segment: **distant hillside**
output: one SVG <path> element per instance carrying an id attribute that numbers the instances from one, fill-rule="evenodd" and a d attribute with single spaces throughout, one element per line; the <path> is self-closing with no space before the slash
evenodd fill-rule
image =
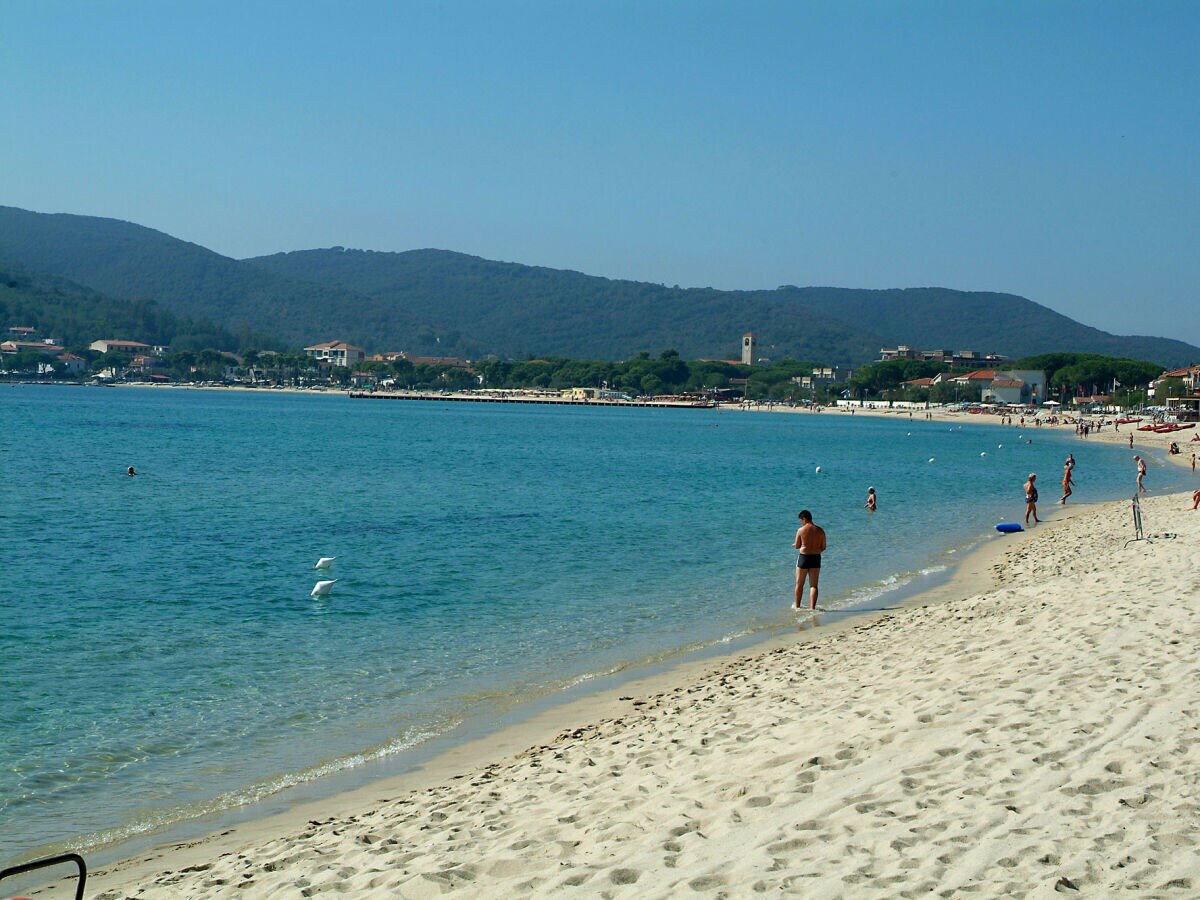
<path id="1" fill-rule="evenodd" d="M 429 351 L 439 347 L 435 330 L 422 326 L 399 309 L 391 309 L 375 300 L 335 288 L 298 282 L 142 226 L 118 220 L 62 214 L 42 214 L 0 206 L 0 259 L 18 263 L 27 271 L 59 276 L 122 300 L 155 300 L 160 306 L 181 316 L 210 319 L 237 333 L 254 332 L 270 335 L 283 345 L 300 346 L 333 337 L 375 347 L 377 335 L 404 336 L 406 345 Z"/>
<path id="2" fill-rule="evenodd" d="M 60 277 L 121 301 L 155 301 L 160 309 L 195 320 L 206 318 L 242 337 L 253 330 L 293 347 L 337 337 L 373 350 L 405 350 L 425 355 L 500 356 L 554 355 L 613 360 L 672 347 L 688 358 L 737 356 L 744 331 L 757 332 L 760 356 L 857 365 L 875 358 L 881 346 L 969 349 L 1018 357 L 1053 351 L 1087 352 L 1144 358 L 1169 366 L 1200 360 L 1200 348 L 1165 338 L 1114 336 L 1079 323 L 1019 296 L 928 288 L 871 290 L 784 287 L 760 292 L 673 288 L 662 285 L 601 278 L 574 272 L 491 261 L 450 251 L 422 250 L 396 253 L 335 249 L 300 251 L 238 261 L 142 226 L 111 219 L 36 213 L 0 206 L 0 260 L 17 264 L 26 272 Z"/>
<path id="3" fill-rule="evenodd" d="M 762 356 L 819 359 L 841 362 L 860 361 L 877 356 L 883 337 L 869 330 L 818 311 L 779 303 L 767 293 L 670 288 L 656 284 L 605 279 L 569 271 L 496 262 L 449 251 L 423 250 L 395 253 L 333 249 L 290 252 L 247 261 L 286 277 L 325 284 L 371 296 L 407 310 L 414 316 L 443 328 L 486 335 L 490 349 L 501 356 L 554 355 L 603 359 L 626 358 L 642 350 L 676 349 L 687 358 L 739 356 L 741 335 L 749 329 L 758 332 Z"/>
<path id="4" fill-rule="evenodd" d="M 1200 348 L 1167 338 L 1115 336 L 1081 324 L 1025 298 L 1001 293 L 971 293 L 938 288 L 878 290 L 788 286 L 769 291 L 728 291 L 670 288 L 660 285 L 600 278 L 573 272 L 490 261 L 449 251 L 423 250 L 394 253 L 336 249 L 287 252 L 248 261 L 281 275 L 334 286 L 398 304 L 419 318 L 442 327 L 487 335 L 491 347 L 501 354 L 541 353 L 613 359 L 644 349 L 672 347 L 688 358 L 737 355 L 739 334 L 750 329 L 758 334 L 763 356 L 818 359 L 834 363 L 859 364 L 878 357 L 879 347 L 903 344 L 919 348 L 970 349 L 1018 357 L 1059 350 L 1130 356 L 1176 366 L 1200 358 Z"/>
<path id="5" fill-rule="evenodd" d="M 0 263 L 0 325 L 34 327 L 39 336 L 57 338 L 68 348 L 85 346 L 98 339 L 140 340 L 148 343 L 170 345 L 174 350 L 211 348 L 231 351 L 246 343 L 256 342 L 252 335 L 237 336 L 207 321 L 177 316 L 150 301 L 121 301 L 60 278 L 28 274 L 18 268 Z"/>
<path id="6" fill-rule="evenodd" d="M 1145 336 L 1118 336 L 1087 326 L 1023 297 L 1002 293 L 957 291 L 941 288 L 918 288 L 879 290 L 860 290 L 784 287 L 777 291 L 802 305 L 854 320 L 869 321 L 873 330 L 892 336 L 892 346 L 897 342 L 920 348 L 969 349 L 998 353 L 1014 358 L 1058 351 L 1090 353 L 1150 360 L 1169 366 L 1200 360 L 1200 348 L 1175 339 Z"/>

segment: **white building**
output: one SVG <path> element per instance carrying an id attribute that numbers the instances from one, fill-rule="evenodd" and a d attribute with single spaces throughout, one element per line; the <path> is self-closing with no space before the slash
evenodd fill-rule
<path id="1" fill-rule="evenodd" d="M 985 385 L 982 392 L 982 401 L 998 403 L 1036 405 L 1048 399 L 1044 372 L 1037 370 L 1007 370 L 995 372 L 990 384 Z"/>
<path id="2" fill-rule="evenodd" d="M 113 352 L 134 355 L 140 354 L 155 355 L 155 350 L 164 348 L 156 348 L 144 343 L 133 341 L 111 340 L 96 340 L 89 345 L 89 349 L 103 353 Z"/>
<path id="3" fill-rule="evenodd" d="M 349 344 L 343 341 L 330 341 L 304 348 L 307 355 L 335 366 L 351 367 L 363 361 L 365 357 L 365 353 L 363 349 Z"/>

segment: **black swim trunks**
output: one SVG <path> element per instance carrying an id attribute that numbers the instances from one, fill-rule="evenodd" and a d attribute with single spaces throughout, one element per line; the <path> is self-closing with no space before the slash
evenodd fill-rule
<path id="1" fill-rule="evenodd" d="M 797 569 L 821 569 L 821 554 L 802 554 L 798 554 Z"/>

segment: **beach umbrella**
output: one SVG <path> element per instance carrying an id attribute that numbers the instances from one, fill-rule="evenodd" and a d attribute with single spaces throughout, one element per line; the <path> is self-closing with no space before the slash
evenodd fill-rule
<path id="1" fill-rule="evenodd" d="M 1047 406 L 1058 406 L 1061 404 L 1056 401 L 1050 400 L 1046 400 L 1048 401 L 1043 401 L 1042 405 Z"/>

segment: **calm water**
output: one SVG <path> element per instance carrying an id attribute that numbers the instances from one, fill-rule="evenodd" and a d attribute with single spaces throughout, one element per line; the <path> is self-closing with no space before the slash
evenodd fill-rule
<path id="1" fill-rule="evenodd" d="M 413 747 L 461 722 L 605 673 L 743 635 L 767 635 L 788 626 L 796 511 L 806 505 L 830 534 L 822 582 L 823 605 L 847 607 L 954 558 L 953 551 L 989 535 L 992 523 L 1022 515 L 1021 485 L 1028 471 L 1040 471 L 1051 501 L 1067 448 L 1078 457 L 1079 501 L 1127 496 L 1133 479 L 1127 451 L 1026 429 L 1027 445 L 1015 429 L 822 414 L 773 415 L 703 410 L 607 409 L 358 401 L 340 397 L 0 385 L 0 518 L 5 573 L 0 612 L 0 862 L 65 844 L 85 848 L 269 795 L 281 788 Z M 1156 463 L 1150 485 L 1178 488 L 1182 476 Z M 308 596 L 318 576 L 339 579 L 329 598 Z M 869 484 L 879 491 L 880 511 L 872 517 L 861 508 Z M 321 555 L 337 557 L 331 576 L 311 569 Z"/>

